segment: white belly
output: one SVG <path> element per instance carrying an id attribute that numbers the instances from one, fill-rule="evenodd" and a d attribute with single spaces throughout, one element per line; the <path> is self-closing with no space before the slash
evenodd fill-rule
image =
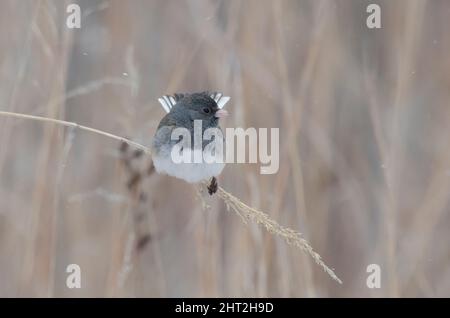
<path id="1" fill-rule="evenodd" d="M 225 165 L 224 163 L 176 163 L 172 160 L 169 147 L 166 149 L 162 149 L 157 153 L 154 152 L 152 157 L 155 169 L 158 173 L 165 174 L 184 180 L 190 183 L 196 183 L 219 175 L 222 171 Z"/>

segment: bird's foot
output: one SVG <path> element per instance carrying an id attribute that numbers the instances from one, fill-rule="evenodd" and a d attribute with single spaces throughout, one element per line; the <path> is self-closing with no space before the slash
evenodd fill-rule
<path id="1" fill-rule="evenodd" d="M 217 192 L 218 188 L 218 185 L 217 180 L 214 176 L 211 180 L 210 185 L 207 187 L 209 195 L 212 195 Z"/>

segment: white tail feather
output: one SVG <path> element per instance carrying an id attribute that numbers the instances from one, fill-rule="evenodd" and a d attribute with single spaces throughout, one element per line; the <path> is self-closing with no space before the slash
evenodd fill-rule
<path id="1" fill-rule="evenodd" d="M 209 96 L 214 99 L 216 103 L 217 103 L 222 96 L 224 94 L 220 93 L 215 93 Z"/>
<path id="2" fill-rule="evenodd" d="M 167 104 L 166 101 L 162 98 L 158 98 L 159 103 L 161 104 L 164 110 L 168 113 L 170 112 L 170 108 Z"/>
<path id="3" fill-rule="evenodd" d="M 160 98 L 158 98 L 158 100 L 161 105 L 166 112 L 169 113 L 171 109 L 176 103 L 176 101 L 174 97 L 170 95 L 165 95 Z M 226 96 L 225 95 L 224 97 L 222 93 L 215 93 L 210 95 L 210 96 L 217 104 L 220 110 L 221 109 L 222 109 L 230 99 L 230 97 Z"/>
<path id="4" fill-rule="evenodd" d="M 228 96 L 224 96 L 222 97 L 216 102 L 220 110 L 221 109 L 222 109 L 231 98 Z"/>

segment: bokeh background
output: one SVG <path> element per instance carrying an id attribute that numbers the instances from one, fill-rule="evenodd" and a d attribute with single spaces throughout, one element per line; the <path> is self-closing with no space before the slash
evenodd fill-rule
<path id="1" fill-rule="evenodd" d="M 344 283 L 339 286 L 306 255 L 254 225 L 246 225 L 216 197 L 210 198 L 193 186 L 166 176 L 144 174 L 150 160 L 138 154 L 124 164 L 118 142 L 101 136 L 48 123 L 0 117 L 0 296 L 65 297 L 173 297 L 177 296 L 278 297 L 415 297 L 450 296 L 450 58 L 450 2 L 445 0 L 398 0 L 394 1 L 326 0 L 244 0 L 191 0 L 85 0 L 81 1 L 37 0 L 0 0 L 0 110 L 74 121 L 149 145 L 163 112 L 156 99 L 166 93 L 218 90 L 233 98 L 226 108 L 233 114 L 222 123 L 222 127 L 280 127 L 280 171 L 274 175 L 259 175 L 259 165 L 228 164 L 218 183 L 250 205 L 264 211 L 280 223 L 300 231 Z M 82 11 L 81 29 L 66 28 L 66 6 L 78 2 Z M 366 6 L 371 3 L 380 4 L 382 29 L 366 28 Z M 66 266 L 74 263 L 81 267 L 82 289 L 66 288 Z M 381 267 L 381 289 L 368 289 L 366 267 L 374 263 Z M 141 178 L 130 186 L 131 170 L 142 171 Z"/>

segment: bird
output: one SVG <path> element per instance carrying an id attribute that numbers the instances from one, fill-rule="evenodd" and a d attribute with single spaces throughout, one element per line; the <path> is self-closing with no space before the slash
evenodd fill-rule
<path id="1" fill-rule="evenodd" d="M 171 95 L 165 95 L 158 99 L 159 103 L 167 113 L 161 120 L 155 133 L 152 144 L 151 149 L 153 165 L 157 173 L 164 174 L 183 180 L 189 183 L 195 183 L 210 180 L 208 187 L 208 193 L 212 195 L 217 192 L 218 184 L 216 177 L 220 175 L 225 166 L 225 162 L 206 162 L 203 160 L 200 162 L 195 161 L 191 162 L 175 162 L 172 156 L 173 147 L 179 143 L 181 138 L 173 140 L 172 134 L 176 128 L 183 128 L 190 132 L 191 139 L 190 148 L 181 146 L 180 153 L 187 154 L 190 156 L 199 150 L 204 152 L 208 143 L 203 138 L 200 145 L 194 141 L 194 121 L 201 121 L 202 135 L 209 128 L 215 128 L 220 130 L 219 119 L 227 116 L 228 112 L 222 108 L 231 98 L 217 92 L 206 92 L 188 93 L 178 93 Z"/>

